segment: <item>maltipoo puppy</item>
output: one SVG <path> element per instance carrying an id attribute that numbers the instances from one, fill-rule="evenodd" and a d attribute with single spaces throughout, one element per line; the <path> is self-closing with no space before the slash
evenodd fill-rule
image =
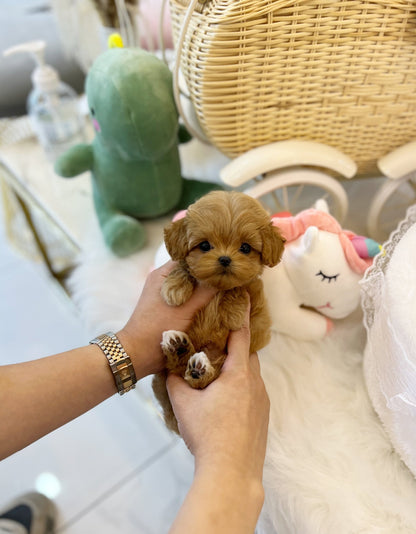
<path id="1" fill-rule="evenodd" d="M 187 333 L 178 331 L 164 331 L 161 346 L 166 359 L 166 370 L 153 378 L 153 390 L 163 409 L 166 426 L 177 433 L 178 427 L 166 389 L 166 377 L 169 372 L 182 376 L 192 388 L 204 388 L 218 376 L 227 355 L 227 341 L 230 331 L 237 330 L 242 326 L 248 304 L 248 294 L 251 302 L 250 321 L 251 339 L 250 352 L 257 351 L 269 342 L 271 325 L 260 277 L 264 266 L 273 267 L 279 262 L 284 248 L 284 241 L 277 228 L 272 225 L 270 217 L 258 201 L 243 193 L 216 191 L 208 194 L 189 207 L 185 217 L 170 224 L 164 231 L 165 243 L 170 256 L 179 263 L 167 277 L 162 287 L 162 297 L 170 306 L 179 306 L 188 300 L 197 284 L 205 284 L 219 290 L 206 307 L 197 312 Z"/>

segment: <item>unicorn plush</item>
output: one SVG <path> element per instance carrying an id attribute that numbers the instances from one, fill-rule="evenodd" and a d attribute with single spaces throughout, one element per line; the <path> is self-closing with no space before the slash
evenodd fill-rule
<path id="1" fill-rule="evenodd" d="M 381 248 L 375 241 L 342 229 L 340 225 L 327 211 L 326 203 L 322 202 L 316 208 L 305 210 L 295 216 L 273 217 L 273 223 L 278 227 L 286 240 L 285 249 L 282 260 L 276 267 L 265 270 L 263 276 L 264 287 L 270 310 L 274 330 L 302 340 L 316 340 L 324 337 L 332 328 L 331 318 L 338 319 L 346 317 L 356 309 L 360 301 L 360 290 L 358 282 Z"/>

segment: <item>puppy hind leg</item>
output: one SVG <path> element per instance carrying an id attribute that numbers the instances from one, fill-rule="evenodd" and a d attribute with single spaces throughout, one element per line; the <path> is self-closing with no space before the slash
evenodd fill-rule
<path id="1" fill-rule="evenodd" d="M 190 386 L 196 389 L 204 389 L 208 384 L 214 380 L 215 370 L 205 352 L 197 352 L 189 359 L 184 378 Z"/>
<path id="2" fill-rule="evenodd" d="M 225 355 L 218 356 L 209 358 L 205 352 L 197 352 L 189 359 L 184 378 L 190 386 L 196 389 L 203 389 L 212 382 L 219 376 L 221 369 L 226 357 Z"/>
<path id="3" fill-rule="evenodd" d="M 168 394 L 166 386 L 166 373 L 162 372 L 154 375 L 152 382 L 152 387 L 154 394 L 160 405 L 162 409 L 164 422 L 167 428 L 175 433 L 179 434 L 178 423 L 171 404 Z"/>

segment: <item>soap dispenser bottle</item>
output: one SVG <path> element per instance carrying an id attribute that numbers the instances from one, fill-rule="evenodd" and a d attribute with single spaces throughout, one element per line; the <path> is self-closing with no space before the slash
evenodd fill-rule
<path id="1" fill-rule="evenodd" d="M 33 85 L 33 89 L 28 96 L 27 105 L 28 114 L 34 131 L 40 143 L 43 147 L 49 159 L 53 162 L 70 147 L 76 144 L 85 142 L 84 121 L 81 113 L 77 94 L 70 86 L 61 81 L 56 70 L 44 62 L 45 41 L 38 40 L 11 47 L 4 52 L 5 57 L 17 53 L 30 53 L 35 61 L 36 65 L 31 77 Z"/>

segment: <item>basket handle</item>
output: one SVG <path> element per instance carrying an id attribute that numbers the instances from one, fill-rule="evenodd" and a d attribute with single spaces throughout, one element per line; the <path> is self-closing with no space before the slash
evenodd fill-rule
<path id="1" fill-rule="evenodd" d="M 190 21 L 195 9 L 196 5 L 202 1 L 200 0 L 190 0 L 182 25 L 180 32 L 176 49 L 176 53 L 173 71 L 173 89 L 175 102 L 179 113 L 188 131 L 195 137 L 205 144 L 210 144 L 208 140 L 190 124 L 184 112 L 181 100 L 179 84 L 180 57 L 187 31 L 188 31 Z"/>

